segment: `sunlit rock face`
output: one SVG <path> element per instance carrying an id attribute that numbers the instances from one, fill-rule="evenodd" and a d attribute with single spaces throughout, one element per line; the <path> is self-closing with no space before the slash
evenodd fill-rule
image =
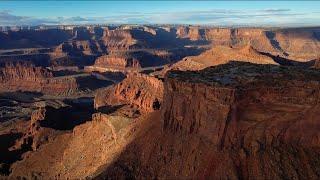
<path id="1" fill-rule="evenodd" d="M 204 178 L 209 177 L 216 178 L 245 179 L 258 178 L 275 179 L 287 177 L 298 178 L 304 177 L 313 178 L 318 178 L 319 156 L 319 142 L 318 135 L 319 123 L 317 115 L 320 111 L 319 72 L 315 70 L 309 70 L 276 66 L 277 65 L 256 65 L 248 63 L 232 62 L 227 64 L 192 72 L 169 71 L 165 79 L 163 104 L 161 108 L 160 122 L 155 117 L 149 122 L 156 121 L 162 124 L 158 126 L 154 125 L 153 129 L 147 132 L 128 147 L 113 165 L 108 167 L 99 177 L 135 177 L 182 178 Z M 130 171 L 126 171 L 129 167 Z"/>
<path id="2" fill-rule="evenodd" d="M 312 67 L 319 69 L 320 69 L 320 59 L 316 59 L 315 61 L 314 59 L 314 66 Z"/>
<path id="3" fill-rule="evenodd" d="M 320 31 L 319 28 L 300 28 L 278 29 L 250 28 L 214 28 L 192 27 L 179 27 L 177 30 L 177 37 L 182 38 L 187 38 L 194 41 L 197 40 L 204 40 L 211 41 L 214 45 L 218 45 L 241 46 L 249 44 L 259 51 L 266 52 L 277 55 L 300 61 L 305 61 L 313 59 L 319 57 L 320 55 L 317 51 L 319 44 Z"/>
<path id="4" fill-rule="evenodd" d="M 101 87 L 107 86 L 112 84 L 112 82 L 107 80 L 99 80 L 94 76 L 90 74 L 69 75 L 63 76 L 54 76 L 52 71 L 45 68 L 39 67 L 35 67 L 31 65 L 17 63 L 19 64 L 10 64 L 0 67 L 0 81 L 2 85 L 0 88 L 0 92 L 11 92 L 18 91 L 35 92 L 50 95 L 59 95 L 63 96 L 68 95 L 79 95 L 85 92 L 89 92 L 98 88 Z"/>
<path id="5" fill-rule="evenodd" d="M 116 106 L 121 106 L 128 105 L 135 109 L 140 113 L 145 114 L 160 109 L 161 104 L 163 95 L 163 82 L 156 78 L 152 77 L 142 74 L 138 74 L 134 73 L 135 74 L 129 74 L 124 80 L 117 84 L 102 90 L 97 93 L 95 97 L 95 108 L 98 109 L 105 107 Z"/>
<path id="6" fill-rule="evenodd" d="M 176 70 L 184 70 L 182 71 L 191 70 L 199 70 L 203 69 L 207 67 L 219 65 L 227 63 L 231 61 L 249 62 L 259 64 L 278 64 L 274 59 L 261 53 L 250 45 L 240 46 L 238 47 L 222 46 L 218 45 L 204 52 L 197 56 L 190 56 L 186 57 L 182 60 L 164 69 L 163 73 L 171 69 Z"/>

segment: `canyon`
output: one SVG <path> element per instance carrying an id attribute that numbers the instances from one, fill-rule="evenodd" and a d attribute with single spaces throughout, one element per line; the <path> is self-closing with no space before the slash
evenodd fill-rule
<path id="1" fill-rule="evenodd" d="M 0 32 L 0 179 L 7 179 L 209 179 L 319 179 L 320 165 L 320 118 L 320 60 L 320 27 L 294 28 L 226 28 L 173 25 L 111 25 L 109 26 L 76 26 L 71 29 L 28 30 Z"/>
<path id="2" fill-rule="evenodd" d="M 0 36 L 2 43 L 0 49 L 0 62 L 7 61 L 28 60 L 34 63 L 39 63 L 44 66 L 58 65 L 69 66 L 80 66 L 101 65 L 101 61 L 106 61 L 105 65 L 111 66 L 116 64 L 112 63 L 112 58 L 119 58 L 122 63 L 118 65 L 132 66 L 136 68 L 140 66 L 156 66 L 160 64 L 166 64 L 177 61 L 187 56 L 197 55 L 213 46 L 226 46 L 239 47 L 249 45 L 258 51 L 292 60 L 304 62 L 318 58 L 320 55 L 317 50 L 319 46 L 319 39 L 320 33 L 318 27 L 310 28 L 223 28 L 188 26 L 168 27 L 150 26 L 107 26 L 105 27 L 75 27 L 71 30 L 41 30 L 37 31 L 27 30 L 16 32 L 10 31 L 6 33 L 1 32 Z M 145 63 L 148 58 L 154 58 L 159 60 Z M 99 61 L 95 63 L 98 56 L 102 56 Z M 43 37 L 50 37 L 49 39 Z"/>
<path id="3" fill-rule="evenodd" d="M 14 65 L 10 64 L 0 68 L 0 82 L 5 85 L 0 87 L 0 92 L 23 91 L 36 92 L 51 95 L 61 95 L 69 96 L 74 94 L 79 95 L 85 91 L 89 91 L 105 86 L 112 84 L 112 82 L 107 80 L 102 80 L 97 78 L 91 74 L 79 74 L 60 76 L 54 76 L 50 70 L 40 67 L 34 67 L 34 66 L 19 64 Z"/>
<path id="4" fill-rule="evenodd" d="M 165 78 L 163 104 L 158 121 L 151 130 L 146 132 L 129 145 L 116 161 L 97 177 L 126 178 L 184 178 L 243 179 L 262 179 L 303 178 L 318 179 L 319 142 L 316 134 L 319 128 L 319 120 L 317 116 L 319 112 L 319 71 L 297 69 L 272 65 L 260 65 L 238 62 L 233 62 L 226 64 L 212 67 L 199 71 L 170 71 Z M 156 117 L 149 121 L 156 121 Z"/>

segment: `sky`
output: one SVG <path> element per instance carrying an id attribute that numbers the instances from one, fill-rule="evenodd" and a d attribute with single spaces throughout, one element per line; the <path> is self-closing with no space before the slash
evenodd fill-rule
<path id="1" fill-rule="evenodd" d="M 189 24 L 204 25 L 227 26 L 316 26 L 320 25 L 320 1 L 40 1 L 0 1 L 0 26 L 31 25 L 39 25 L 44 24 L 48 25 L 59 24 Z"/>

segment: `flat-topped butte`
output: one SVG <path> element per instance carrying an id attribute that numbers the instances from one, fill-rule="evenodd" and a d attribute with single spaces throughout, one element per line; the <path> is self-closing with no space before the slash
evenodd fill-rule
<path id="1" fill-rule="evenodd" d="M 293 67 L 287 66 L 269 65 L 265 65 L 255 64 L 244 62 L 237 62 L 233 61 L 222 65 L 209 67 L 202 70 L 196 71 L 178 71 L 174 70 L 167 73 L 167 79 L 175 79 L 183 82 L 196 83 L 203 83 L 208 85 L 229 87 L 240 88 L 249 88 L 258 85 L 262 85 L 274 87 L 285 86 L 299 86 L 308 84 L 311 85 L 320 85 L 320 71 L 315 69 L 310 69 Z"/>

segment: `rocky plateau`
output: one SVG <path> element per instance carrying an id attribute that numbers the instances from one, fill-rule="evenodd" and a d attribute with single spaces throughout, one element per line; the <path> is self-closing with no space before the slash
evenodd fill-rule
<path id="1" fill-rule="evenodd" d="M 320 179 L 320 53 L 320 27 L 290 28 L 223 28 L 202 26 L 164 25 L 111 25 L 109 26 L 75 26 L 68 29 L 28 30 L 0 32 L 0 179 Z"/>

